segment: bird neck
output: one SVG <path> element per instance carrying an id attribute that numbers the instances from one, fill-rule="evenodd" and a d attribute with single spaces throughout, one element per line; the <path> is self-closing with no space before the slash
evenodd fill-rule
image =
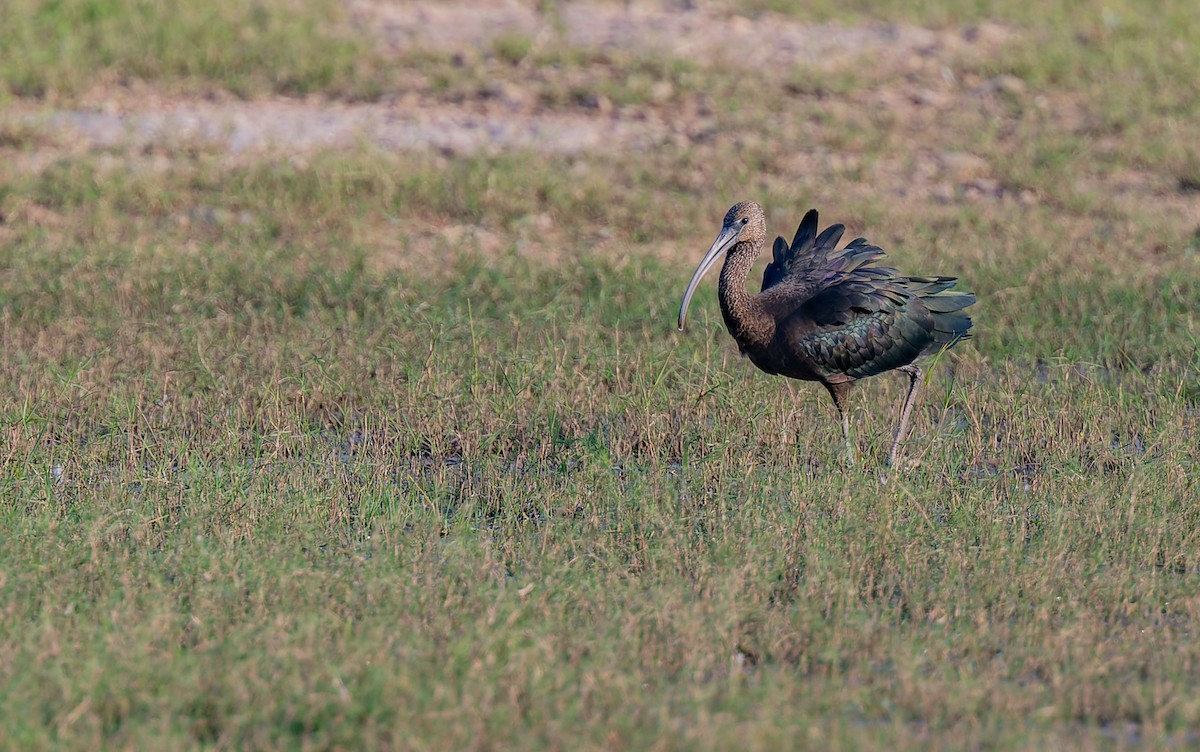
<path id="1" fill-rule="evenodd" d="M 723 316 L 730 333 L 745 351 L 766 347 L 774 336 L 775 322 L 761 306 L 756 299 L 747 292 L 745 286 L 753 262 L 757 255 L 758 248 L 747 242 L 740 242 L 730 250 L 720 273 L 718 295 Z"/>

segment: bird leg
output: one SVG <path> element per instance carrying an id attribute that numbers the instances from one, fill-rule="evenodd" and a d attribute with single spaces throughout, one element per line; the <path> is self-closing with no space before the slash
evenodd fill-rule
<path id="1" fill-rule="evenodd" d="M 843 382 L 834 384 L 824 383 L 830 393 L 841 419 L 843 436 L 847 454 L 847 464 L 852 467 L 855 463 L 855 458 L 853 446 L 850 435 L 850 421 L 847 400 L 854 382 Z"/>
<path id="2" fill-rule="evenodd" d="M 901 412 L 900 419 L 890 453 L 888 465 L 894 467 L 900 443 L 906 438 L 912 411 L 920 386 L 923 373 L 921 368 L 915 365 L 908 365 L 895 369 L 908 375 L 910 379 L 910 386 Z"/>
<path id="3" fill-rule="evenodd" d="M 855 463 L 855 460 L 853 447 L 850 436 L 849 419 L 849 412 L 839 406 L 839 411 L 841 415 L 842 423 L 842 430 L 847 453 L 847 464 L 852 467 Z"/>

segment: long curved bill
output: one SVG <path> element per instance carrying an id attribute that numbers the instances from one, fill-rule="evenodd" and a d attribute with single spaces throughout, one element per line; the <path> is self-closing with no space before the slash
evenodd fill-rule
<path id="1" fill-rule="evenodd" d="M 744 227 L 740 223 L 735 225 L 728 225 L 723 227 L 720 233 L 698 266 L 684 294 L 678 316 L 678 327 L 680 332 L 684 330 L 686 313 L 693 295 L 700 282 L 716 263 L 737 241 Z"/>

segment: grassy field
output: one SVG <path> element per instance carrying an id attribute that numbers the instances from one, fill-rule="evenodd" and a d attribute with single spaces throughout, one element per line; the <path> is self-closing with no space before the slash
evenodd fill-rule
<path id="1" fill-rule="evenodd" d="M 1147 8 L 1135 2 L 858 3 L 842 18 L 825 2 L 800 15 L 770 0 L 724 4 L 754 20 L 917 24 L 946 32 L 988 21 L 1007 35 L 987 56 L 756 71 L 651 53 L 605 53 L 511 34 L 470 52 L 379 48 L 337 3 L 183 3 L 167 20 L 156 4 L 131 0 L 16 1 L 1 11 L 0 101 L 70 108 L 100 87 L 142 86 L 173 97 L 317 95 L 340 101 L 398 97 L 401 79 L 429 106 L 484 99 L 496 81 L 524 87 L 542 112 L 584 112 L 600 98 L 620 117 L 697 118 L 699 135 L 646 151 L 451 155 L 362 149 L 235 160 L 200 143 L 156 155 L 70 151 L 35 125 L 6 122 L 0 130 L 0 744 L 7 749 L 929 749 L 1190 747 L 1200 742 L 1200 158 L 1200 19 L 1184 0 Z M 712 282 L 695 299 L 686 334 L 673 327 L 680 293 L 729 205 L 746 197 L 767 206 L 771 232 L 789 235 L 808 206 L 882 245 L 907 272 L 955 274 L 976 294 L 976 337 L 933 365 L 905 454 L 911 467 L 882 476 L 905 377 L 871 379 L 853 397 L 859 466 L 847 470 L 834 410 L 822 388 L 764 376 L 739 356 L 721 323 Z M 24 170 L 21 159 L 59 148 L 63 156 Z"/>

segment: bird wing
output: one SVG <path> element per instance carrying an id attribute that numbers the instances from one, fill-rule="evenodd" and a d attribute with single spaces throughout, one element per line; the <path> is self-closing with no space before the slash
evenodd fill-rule
<path id="1" fill-rule="evenodd" d="M 775 239 L 773 260 L 764 271 L 762 291 L 758 298 L 766 309 L 791 332 L 797 356 L 805 369 L 823 371 L 825 376 L 841 374 L 860 379 L 912 363 L 918 356 L 953 344 L 967 336 L 972 323 L 964 309 L 976 302 L 973 293 L 952 290 L 956 280 L 951 277 L 902 277 L 896 269 L 875 263 L 886 256 L 883 250 L 858 237 L 841 249 L 835 248 L 846 228 L 836 223 L 818 234 L 818 213 L 811 209 L 804 217 L 790 245 L 782 238 Z"/>
<path id="2" fill-rule="evenodd" d="M 819 365 L 828 375 L 841 374 L 860 379 L 912 363 L 932 341 L 932 322 L 928 312 L 901 289 L 892 285 L 878 286 L 855 280 L 845 282 L 826 289 L 805 304 L 799 313 L 812 323 L 810 333 L 798 339 L 795 346 L 808 362 Z"/>
<path id="3" fill-rule="evenodd" d="M 909 364 L 921 355 L 952 345 L 968 336 L 971 320 L 961 309 L 974 303 L 974 294 L 950 290 L 956 280 L 949 277 L 900 277 L 893 268 L 868 267 L 855 270 L 845 280 L 822 291 L 807 302 L 798 313 L 809 322 L 809 332 L 796 340 L 796 347 L 810 363 L 818 364 L 830 374 L 839 373 L 859 379 Z"/>
<path id="4" fill-rule="evenodd" d="M 834 224 L 818 234 L 818 211 L 812 209 L 806 213 L 790 245 L 781 236 L 775 240 L 773 248 L 773 261 L 764 269 L 761 299 L 765 308 L 779 319 L 783 319 L 825 289 L 844 283 L 857 273 L 871 274 L 870 264 L 886 255 L 879 247 L 871 245 L 863 238 L 857 238 L 841 249 L 836 248 L 845 231 L 844 225 Z"/>

